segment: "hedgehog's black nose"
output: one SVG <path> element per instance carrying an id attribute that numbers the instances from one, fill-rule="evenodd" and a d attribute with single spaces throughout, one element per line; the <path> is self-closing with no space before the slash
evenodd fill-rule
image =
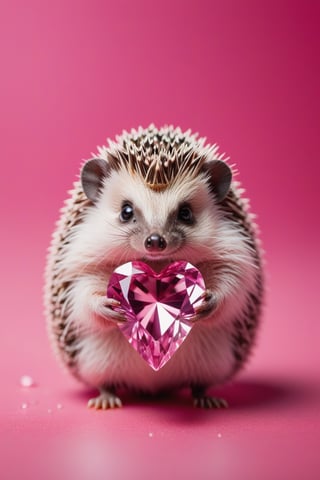
<path id="1" fill-rule="evenodd" d="M 156 233 L 153 233 L 146 239 L 144 244 L 146 249 L 153 252 L 163 250 L 166 248 L 167 244 L 166 240 L 163 237 Z"/>

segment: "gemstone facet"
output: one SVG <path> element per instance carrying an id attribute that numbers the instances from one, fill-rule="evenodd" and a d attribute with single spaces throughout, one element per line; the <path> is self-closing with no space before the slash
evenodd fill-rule
<path id="1" fill-rule="evenodd" d="M 154 272 L 147 264 L 139 261 L 133 261 L 117 267 L 111 276 L 107 290 L 107 297 L 120 301 L 120 306 L 113 309 L 124 312 L 127 321 L 118 324 L 120 329 L 129 342 L 141 356 L 154 370 L 158 370 L 167 363 L 180 346 L 190 331 L 192 326 L 190 319 L 195 313 L 197 307 L 201 304 L 205 286 L 203 278 L 198 269 L 188 262 L 184 261 L 177 261 L 171 264 L 159 273 Z"/>

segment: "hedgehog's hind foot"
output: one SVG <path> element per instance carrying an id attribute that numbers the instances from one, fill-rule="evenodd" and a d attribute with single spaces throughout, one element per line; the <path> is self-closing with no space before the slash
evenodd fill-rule
<path id="1" fill-rule="evenodd" d="M 208 396 L 205 393 L 205 388 L 201 387 L 192 387 L 192 394 L 195 408 L 212 409 L 228 408 L 228 403 L 223 398 Z"/>
<path id="2" fill-rule="evenodd" d="M 228 403 L 222 398 L 207 396 L 203 396 L 199 397 L 194 397 L 194 405 L 196 408 L 211 409 L 215 408 L 216 409 L 224 408 L 228 408 Z"/>
<path id="3" fill-rule="evenodd" d="M 120 398 L 116 395 L 114 390 L 110 389 L 100 388 L 100 395 L 89 400 L 88 403 L 88 408 L 95 408 L 96 410 L 100 409 L 105 410 L 109 409 L 120 408 L 122 405 Z"/>

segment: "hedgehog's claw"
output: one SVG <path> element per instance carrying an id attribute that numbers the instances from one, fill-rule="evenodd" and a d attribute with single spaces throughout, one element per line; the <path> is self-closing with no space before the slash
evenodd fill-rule
<path id="1" fill-rule="evenodd" d="M 120 302 L 114 299 L 108 298 L 104 296 L 98 295 L 95 301 L 95 309 L 98 314 L 99 315 L 109 320 L 117 322 L 117 323 L 126 321 L 126 319 L 123 311 L 120 307 Z"/>
<path id="2" fill-rule="evenodd" d="M 194 406 L 198 408 L 209 409 L 213 409 L 228 408 L 228 403 L 222 398 L 206 396 L 201 396 L 197 397 L 194 397 Z"/>
<path id="3" fill-rule="evenodd" d="M 202 302 L 199 306 L 195 308 L 195 314 L 191 317 L 190 321 L 195 322 L 200 319 L 205 317 L 210 314 L 216 309 L 217 305 L 217 298 L 215 294 L 210 290 L 206 289 L 202 295 L 201 298 Z"/>
<path id="4" fill-rule="evenodd" d="M 114 392 L 107 390 L 101 389 L 100 391 L 100 395 L 89 400 L 88 403 L 88 408 L 95 408 L 96 410 L 100 409 L 105 410 L 110 409 L 119 408 L 123 405 L 120 399 Z"/>
<path id="5" fill-rule="evenodd" d="M 205 393 L 205 387 L 199 386 L 192 386 L 191 388 L 194 401 L 194 406 L 198 408 L 209 409 L 211 409 L 216 408 L 214 409 L 226 408 L 228 407 L 228 403 L 222 398 L 207 396 Z"/>

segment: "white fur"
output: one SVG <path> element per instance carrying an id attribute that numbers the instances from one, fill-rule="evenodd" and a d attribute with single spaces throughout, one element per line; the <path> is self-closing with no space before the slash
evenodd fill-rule
<path id="1" fill-rule="evenodd" d="M 223 215 L 213 200 L 204 178 L 188 179 L 182 178 L 162 192 L 156 192 L 146 187 L 139 176 L 133 176 L 126 171 L 112 171 L 111 177 L 105 180 L 104 188 L 97 204 L 87 209 L 82 222 L 76 226 L 70 244 L 65 250 L 61 273 L 61 280 L 73 278 L 74 282 L 67 293 L 67 303 L 70 310 L 69 320 L 77 325 L 79 337 L 77 345 L 82 347 L 78 357 L 78 375 L 88 384 L 99 387 L 103 384 L 124 383 L 135 388 L 153 391 L 189 383 L 210 384 L 221 382 L 230 375 L 234 367 L 230 338 L 231 323 L 243 309 L 249 292 L 254 290 L 257 268 L 254 264 L 252 252 L 239 232 Z M 184 343 L 167 365 L 157 372 L 152 371 L 131 347 L 114 324 L 98 317 L 96 306 L 97 296 L 105 295 L 109 277 L 116 266 L 134 259 L 143 259 L 155 269 L 159 269 L 173 260 L 188 260 L 200 269 L 204 277 L 207 288 L 218 294 L 219 308 L 211 317 L 199 320 Z M 170 232 L 166 231 L 167 220 L 171 213 L 184 200 L 191 204 L 196 220 L 196 225 L 185 227 L 186 242 L 178 246 L 170 241 Z M 155 231 L 166 237 L 168 246 L 162 259 L 152 260 L 144 247 L 144 239 Z M 132 202 L 137 213 L 136 232 L 130 235 L 131 227 L 118 221 L 122 204 L 124 200 Z"/>

